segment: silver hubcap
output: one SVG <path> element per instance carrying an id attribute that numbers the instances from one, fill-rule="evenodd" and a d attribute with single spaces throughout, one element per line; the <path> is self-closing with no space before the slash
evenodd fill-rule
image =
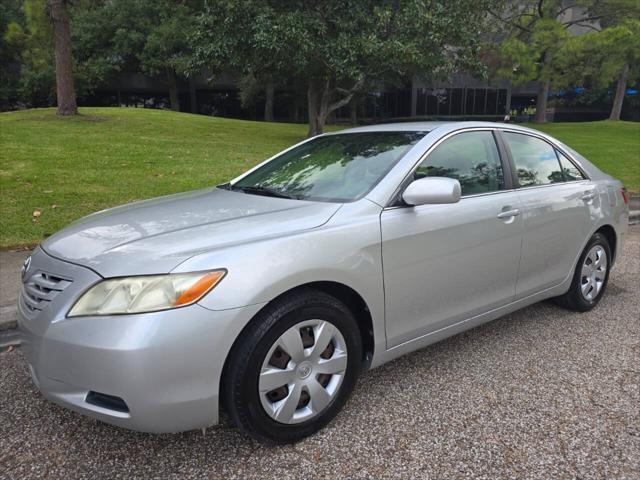
<path id="1" fill-rule="evenodd" d="M 607 258 L 606 253 L 603 247 L 598 244 L 591 248 L 584 261 L 581 272 L 581 293 L 586 300 L 591 301 L 597 297 L 603 286 L 607 270 Z"/>
<path id="2" fill-rule="evenodd" d="M 289 329 L 278 338 L 265 357 L 259 378 L 259 393 L 262 405 L 269 416 L 280 423 L 291 424 L 303 422 L 316 416 L 328 406 L 339 391 L 347 366 L 347 348 L 343 337 L 339 330 L 331 323 L 317 319 L 302 322 Z"/>

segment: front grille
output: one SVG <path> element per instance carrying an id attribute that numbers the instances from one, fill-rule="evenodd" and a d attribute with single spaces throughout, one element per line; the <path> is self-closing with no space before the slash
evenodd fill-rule
<path id="1" fill-rule="evenodd" d="M 36 315 L 41 311 L 62 291 L 72 283 L 72 279 L 60 277 L 52 274 L 42 272 L 38 272 L 30 277 L 23 285 L 21 296 L 22 302 L 28 313 L 32 315 Z"/>

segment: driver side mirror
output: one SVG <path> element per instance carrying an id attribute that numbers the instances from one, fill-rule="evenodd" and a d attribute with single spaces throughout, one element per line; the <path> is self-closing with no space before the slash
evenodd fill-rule
<path id="1" fill-rule="evenodd" d="M 417 206 L 425 204 L 447 204 L 456 203 L 460 200 L 461 192 L 461 187 L 459 181 L 455 179 L 444 177 L 426 177 L 414 181 L 405 189 L 402 195 L 403 200 L 409 205 L 413 206 Z"/>

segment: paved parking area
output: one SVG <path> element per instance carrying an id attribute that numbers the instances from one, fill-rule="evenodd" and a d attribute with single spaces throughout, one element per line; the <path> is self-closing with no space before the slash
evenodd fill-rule
<path id="1" fill-rule="evenodd" d="M 156 436 L 129 432 L 68 412 L 42 399 L 31 383 L 19 348 L 0 354 L 0 477 L 18 479 L 39 477 L 56 478 L 358 478 L 640 478 L 640 227 L 636 226 L 611 278 L 608 292 L 598 308 L 584 315 L 567 312 L 549 303 L 538 304 L 400 359 L 364 375 L 345 411 L 324 431 L 294 446 L 266 447 L 246 439 L 228 425 L 209 429 L 204 437 L 201 432 Z"/>

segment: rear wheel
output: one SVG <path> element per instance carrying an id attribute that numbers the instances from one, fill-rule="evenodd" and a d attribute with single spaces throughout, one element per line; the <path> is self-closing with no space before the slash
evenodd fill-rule
<path id="1" fill-rule="evenodd" d="M 600 233 L 596 233 L 592 237 L 585 248 L 577 264 L 572 283 L 567 293 L 556 299 L 559 304 L 571 310 L 583 312 L 592 309 L 598 304 L 606 289 L 611 263 L 611 253 L 610 246 L 606 237 Z"/>
<path id="2" fill-rule="evenodd" d="M 305 289 L 278 300 L 258 315 L 239 338 L 231 352 L 224 382 L 225 403 L 230 417 L 242 430 L 260 440 L 278 443 L 294 442 L 315 432 L 328 423 L 340 410 L 348 398 L 356 382 L 362 359 L 362 349 L 359 330 L 351 312 L 343 303 L 321 291 Z"/>

